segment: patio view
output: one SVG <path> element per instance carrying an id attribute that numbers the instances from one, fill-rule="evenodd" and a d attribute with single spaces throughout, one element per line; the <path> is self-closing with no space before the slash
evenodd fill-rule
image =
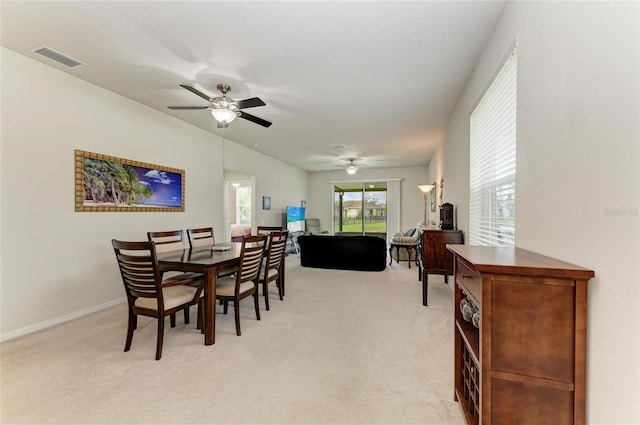
<path id="1" fill-rule="evenodd" d="M 345 235 L 373 235 L 385 238 L 387 229 L 387 191 L 386 182 L 368 182 L 363 183 L 343 183 L 334 185 L 334 233 Z"/>

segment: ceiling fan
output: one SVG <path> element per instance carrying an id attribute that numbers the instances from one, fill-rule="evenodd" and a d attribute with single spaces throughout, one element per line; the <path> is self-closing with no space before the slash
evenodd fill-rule
<path id="1" fill-rule="evenodd" d="M 235 120 L 236 116 L 242 118 L 267 128 L 273 123 L 239 110 L 243 109 L 267 105 L 259 98 L 257 97 L 236 101 L 226 96 L 231 91 L 231 87 L 227 84 L 222 83 L 217 85 L 217 90 L 221 92 L 222 96 L 212 98 L 198 89 L 193 85 L 184 83 L 179 85 L 209 102 L 209 106 L 168 106 L 168 109 L 175 110 L 209 110 L 217 122 L 217 128 L 227 128 L 229 123 Z"/>

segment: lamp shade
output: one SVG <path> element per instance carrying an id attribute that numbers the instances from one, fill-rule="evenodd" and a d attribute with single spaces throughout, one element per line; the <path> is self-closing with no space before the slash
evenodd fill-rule
<path id="1" fill-rule="evenodd" d="M 434 189 L 435 185 L 431 184 L 427 184 L 423 185 L 419 185 L 417 186 L 423 193 L 427 193 Z"/>
<path id="2" fill-rule="evenodd" d="M 217 108 L 215 109 L 211 109 L 211 114 L 218 122 L 223 123 L 230 123 L 235 120 L 237 116 L 236 112 L 230 109 Z"/>

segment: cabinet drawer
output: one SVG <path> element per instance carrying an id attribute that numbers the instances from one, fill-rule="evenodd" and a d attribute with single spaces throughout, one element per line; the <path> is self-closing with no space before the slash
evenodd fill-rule
<path id="1" fill-rule="evenodd" d="M 478 274 L 459 259 L 456 259 L 455 278 L 456 283 L 463 287 L 465 291 L 479 302 L 481 299 L 481 285 L 482 279 L 480 275 Z"/>

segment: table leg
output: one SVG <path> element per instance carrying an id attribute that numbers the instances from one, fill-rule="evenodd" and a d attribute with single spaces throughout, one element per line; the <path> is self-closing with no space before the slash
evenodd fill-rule
<path id="1" fill-rule="evenodd" d="M 422 279 L 423 293 L 423 306 L 427 306 L 428 294 L 428 274 L 425 269 L 424 271 L 423 269 Z"/>
<path id="2" fill-rule="evenodd" d="M 211 345 L 215 343 L 215 320 L 216 312 L 215 308 L 216 292 L 216 278 L 217 270 L 208 268 L 204 272 L 204 321 L 205 345 Z"/>

